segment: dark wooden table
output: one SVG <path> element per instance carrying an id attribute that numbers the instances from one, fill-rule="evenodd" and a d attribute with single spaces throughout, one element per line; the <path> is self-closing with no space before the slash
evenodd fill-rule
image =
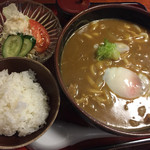
<path id="1" fill-rule="evenodd" d="M 90 0 L 91 3 L 103 3 L 118 2 L 135 2 L 143 4 L 147 9 L 150 13 L 150 0 Z M 33 0 L 35 1 L 46 4 L 55 4 L 56 2 L 56 0 Z"/>
<path id="2" fill-rule="evenodd" d="M 131 149 L 137 150 L 141 150 L 144 146 L 144 150 L 146 150 L 150 149 L 150 145 L 149 141 L 144 144 L 139 142 L 137 145 L 136 141 L 149 138 L 150 137 L 135 137 L 121 136 L 111 137 L 100 138 L 88 140 L 83 141 L 78 143 L 74 145 L 71 145 L 65 148 L 61 149 L 62 150 L 85 150 L 83 149 L 89 150 L 108 149 L 133 150 Z M 61 105 L 60 110 L 58 115 L 57 120 L 60 120 L 73 123 L 76 124 L 78 124 L 82 126 L 91 126 L 86 122 L 85 122 L 75 110 L 74 112 L 74 108 L 71 107 L 70 104 L 62 91 L 61 93 L 62 102 Z M 138 5 L 139 2 L 142 5 L 139 7 L 142 7 L 146 9 L 150 12 L 150 0 L 105 0 L 90 0 L 91 3 L 95 5 L 95 4 L 121 2 L 132 2 L 132 4 Z M 60 22 L 63 28 L 63 26 L 70 20 L 63 20 L 59 18 L 59 14 L 57 10 L 56 4 L 56 0 L 33 0 L 42 3 L 53 11 L 56 16 L 60 19 Z M 54 56 L 52 56 L 44 65 L 48 68 L 49 68 L 53 75 L 55 76 L 54 63 Z M 26 146 L 22 148 L 16 150 L 27 150 Z M 127 144 L 131 145 L 129 144 L 132 143 L 134 144 L 130 147 L 127 146 L 125 145 Z M 2 1 L 4 0 L 0 0 Z M 69 111 L 69 115 L 68 113 Z"/>
<path id="3" fill-rule="evenodd" d="M 90 0 L 91 3 L 103 3 L 118 2 L 135 2 L 143 4 L 147 9 L 150 13 L 150 0 Z M 56 0 L 32 0 L 34 1 L 45 4 L 55 4 L 56 2 Z M 7 0 L 0 0 L 0 2 L 4 2 Z"/>

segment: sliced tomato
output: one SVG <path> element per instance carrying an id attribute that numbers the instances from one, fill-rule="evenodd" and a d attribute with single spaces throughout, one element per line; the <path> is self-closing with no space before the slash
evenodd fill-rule
<path id="1" fill-rule="evenodd" d="M 31 20 L 30 18 L 29 23 L 32 33 L 32 35 L 35 37 L 36 41 L 36 50 L 41 53 L 42 52 L 43 52 L 47 49 L 50 44 L 50 38 L 48 33 L 44 26 L 38 22 L 32 19 Z"/>

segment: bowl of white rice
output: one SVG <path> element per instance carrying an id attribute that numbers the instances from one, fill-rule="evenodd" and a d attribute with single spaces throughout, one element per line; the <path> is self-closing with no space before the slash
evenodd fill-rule
<path id="1" fill-rule="evenodd" d="M 60 100 L 59 94 L 59 90 L 56 82 L 52 74 L 45 66 L 38 62 L 30 59 L 18 57 L 12 57 L 0 60 L 0 149 L 12 149 L 22 147 L 27 145 L 31 143 L 37 139 L 46 132 L 48 128 L 52 125 L 56 118 L 59 110 Z"/>

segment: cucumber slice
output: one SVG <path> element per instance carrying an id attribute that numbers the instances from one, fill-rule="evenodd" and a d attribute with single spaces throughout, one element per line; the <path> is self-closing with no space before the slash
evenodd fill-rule
<path id="1" fill-rule="evenodd" d="M 23 45 L 19 54 L 18 55 L 18 56 L 23 57 L 27 55 L 34 46 L 36 42 L 35 38 L 32 36 L 26 35 L 25 37 L 24 35 L 24 40 Z"/>
<path id="2" fill-rule="evenodd" d="M 21 57 L 22 57 L 26 56 L 28 52 L 32 49 L 32 42 L 28 39 L 24 39 L 23 45 L 19 54 L 17 55 Z"/>
<path id="3" fill-rule="evenodd" d="M 29 39 L 32 43 L 32 49 L 34 47 L 36 43 L 36 39 L 32 36 L 28 35 L 26 35 L 25 34 L 24 39 Z"/>
<path id="4" fill-rule="evenodd" d="M 19 54 L 23 44 L 23 40 L 22 36 L 18 35 L 12 35 L 8 36 L 8 37 L 5 41 L 2 47 L 2 54 L 4 58 L 9 57 L 14 57 L 18 55 Z"/>

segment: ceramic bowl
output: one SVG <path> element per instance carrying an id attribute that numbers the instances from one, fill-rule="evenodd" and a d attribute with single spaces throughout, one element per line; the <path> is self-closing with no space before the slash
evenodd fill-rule
<path id="1" fill-rule="evenodd" d="M 71 19 L 68 23 L 64 28 L 59 38 L 56 49 L 55 56 L 55 62 L 57 78 L 61 88 L 68 99 L 74 107 L 85 120 L 94 126 L 105 130 L 112 133 L 124 135 L 143 136 L 145 136 L 150 135 L 150 131 L 149 129 L 136 131 L 125 131 L 118 128 L 114 128 L 109 126 L 108 125 L 97 120 L 91 115 L 84 111 L 80 106 L 75 103 L 73 99 L 69 94 L 66 88 L 62 78 L 61 67 L 61 60 L 64 47 L 67 41 L 74 32 L 81 27 L 86 24 L 90 22 L 95 20 L 106 19 L 111 19 L 115 18 L 118 19 L 122 19 L 133 22 L 137 24 L 139 24 L 150 30 L 150 14 L 146 11 L 140 8 L 135 7 L 131 6 L 127 6 L 119 4 L 106 4 L 104 5 L 99 5 L 88 9 L 83 11 Z"/>
<path id="2" fill-rule="evenodd" d="M 0 149 L 13 149 L 25 146 L 33 142 L 45 133 L 48 129 L 54 122 L 56 118 L 59 111 L 60 102 L 59 91 L 56 81 L 52 74 L 45 66 L 38 62 L 30 59 L 25 58 L 13 57 L 15 58 L 10 58 L 12 57 L 1 60 L 0 61 L 0 71 L 1 71 L 7 68 L 9 73 L 14 72 L 18 72 L 26 71 L 30 69 L 36 73 L 35 77 L 37 80 L 37 81 L 42 87 L 49 98 L 49 104 L 50 110 L 47 120 L 46 118 L 46 123 L 43 127 L 29 135 L 23 136 L 20 137 L 16 134 L 12 136 L 8 136 L 0 135 Z"/>

